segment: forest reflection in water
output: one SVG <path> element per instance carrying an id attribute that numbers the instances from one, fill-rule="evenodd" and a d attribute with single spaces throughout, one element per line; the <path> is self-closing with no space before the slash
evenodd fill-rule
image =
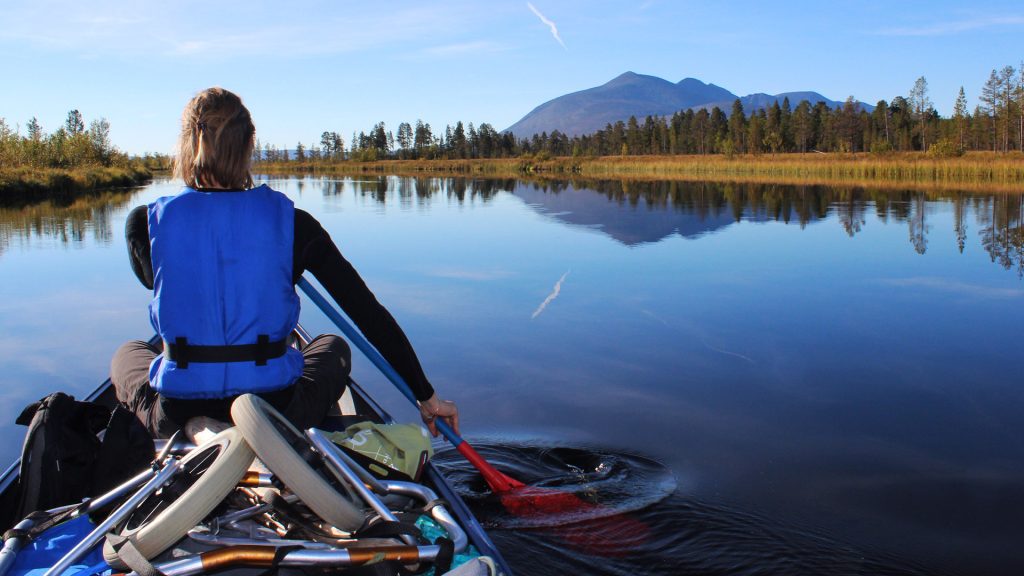
<path id="1" fill-rule="evenodd" d="M 102 244 L 109 244 L 120 231 L 112 230 L 112 222 L 116 214 L 130 203 L 137 189 L 127 189 L 86 195 L 70 200 L 48 200 L 42 203 L 16 206 L 5 206 L 0 203 L 0 255 L 14 242 L 26 243 L 35 238 L 54 240 L 64 244 L 75 245 L 89 239 Z"/>
<path id="2" fill-rule="evenodd" d="M 794 223 L 803 226 L 832 217 L 851 238 L 860 233 L 871 213 L 881 223 L 906 225 L 908 240 L 918 254 L 926 254 L 929 243 L 929 204 L 941 203 L 951 205 L 955 240 L 961 253 L 974 234 L 993 262 L 1024 277 L 1024 195 L 937 191 L 899 191 L 850 187 L 666 181 L 596 180 L 555 180 L 533 181 L 510 179 L 375 176 L 350 179 L 299 179 L 294 182 L 300 195 L 313 186 L 326 197 L 342 195 L 348 189 L 360 197 L 383 203 L 394 193 L 404 206 L 439 199 L 460 202 L 488 201 L 501 192 L 516 194 L 543 213 L 564 222 L 600 229 L 627 245 L 658 242 L 672 235 L 693 236 L 713 232 L 720 227 L 741 221 Z M 111 216 L 130 202 L 133 191 L 114 191 L 82 197 L 69 202 L 50 201 L 28 206 L 0 208 L 0 254 L 14 241 L 25 241 L 34 236 L 74 244 L 88 237 L 106 244 L 112 238 Z M 623 220 L 623 211 L 643 209 L 636 219 Z M 568 201 L 566 192 L 589 191 L 591 195 L 574 195 Z"/>
<path id="3" fill-rule="evenodd" d="M 564 222 L 600 229 L 627 245 L 658 242 L 672 235 L 697 236 L 740 221 L 774 221 L 806 225 L 831 218 L 852 238 L 861 232 L 871 214 L 881 223 L 906 225 L 908 241 L 919 255 L 927 253 L 931 228 L 928 218 L 930 203 L 951 205 L 954 237 L 961 254 L 973 234 L 994 263 L 1024 278 L 1024 194 L 987 195 L 971 192 L 871 189 L 852 187 L 779 185 L 756 183 L 602 180 L 562 180 L 528 181 L 508 179 L 380 177 L 323 181 L 323 195 L 338 195 L 349 189 L 359 196 L 384 203 L 390 190 L 406 203 L 442 198 L 459 202 L 488 201 L 501 191 L 517 195 L 546 214 Z M 644 210 L 631 220 L 621 218 L 625 210 Z M 592 195 L 566 195 L 575 191 L 591 191 Z"/>
<path id="4" fill-rule="evenodd" d="M 801 227 L 833 217 L 851 238 L 861 232 L 871 214 L 881 223 L 906 225 L 908 240 L 918 254 L 926 254 L 930 240 L 929 204 L 942 203 L 952 206 L 954 238 L 961 253 L 974 233 L 993 262 L 1024 277 L 1024 195 L 937 191 L 904 191 L 826 186 L 801 186 L 746 183 L 604 180 L 560 180 L 528 181 L 513 179 L 410 177 L 378 176 L 349 179 L 299 179 L 294 182 L 300 195 L 313 186 L 326 197 L 337 196 L 349 190 L 360 197 L 383 203 L 394 193 L 404 206 L 439 199 L 460 202 L 488 201 L 501 192 L 518 195 L 539 211 L 563 222 L 595 228 L 628 245 L 657 242 L 676 234 L 686 237 L 710 233 L 723 226 L 743 221 L 796 223 Z M 0 254 L 14 241 L 26 241 L 35 236 L 73 244 L 88 238 L 107 244 L 112 239 L 111 216 L 131 202 L 133 191 L 110 191 L 65 202 L 53 201 L 18 207 L 0 207 Z M 643 209 L 636 219 L 623 220 L 623 211 Z M 590 195 L 574 195 L 568 201 L 566 192 L 589 191 Z"/>

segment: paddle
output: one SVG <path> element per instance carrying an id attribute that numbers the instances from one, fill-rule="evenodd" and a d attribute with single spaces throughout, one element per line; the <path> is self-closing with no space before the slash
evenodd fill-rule
<path id="1" fill-rule="evenodd" d="M 396 387 L 413 405 L 417 405 L 417 401 L 411 389 L 405 381 L 383 357 L 348 320 L 344 318 L 324 296 L 304 277 L 300 277 L 298 285 L 302 290 L 338 328 Z M 523 483 L 500 472 L 487 462 L 476 450 L 441 419 L 437 419 L 435 423 L 437 428 L 470 463 L 480 472 L 490 488 L 496 493 L 502 493 L 524 487 Z"/>
<path id="2" fill-rule="evenodd" d="M 583 500 L 571 493 L 527 485 L 498 471 L 442 420 L 437 419 L 436 427 L 481 474 L 492 491 L 499 496 L 504 507 L 512 514 L 522 516 L 556 515 L 574 512 L 601 512 L 601 506 Z M 579 548 L 605 556 L 626 555 L 634 544 L 646 540 L 650 529 L 644 524 L 620 513 L 610 517 L 584 523 L 585 529 L 566 533 L 566 540 Z M 365 338 L 305 277 L 299 277 L 298 286 L 337 327 L 397 388 L 415 406 L 417 401 L 410 387 L 386 360 Z"/>

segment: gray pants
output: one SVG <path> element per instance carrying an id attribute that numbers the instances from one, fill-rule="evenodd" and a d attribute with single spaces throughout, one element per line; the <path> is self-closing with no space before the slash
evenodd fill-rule
<path id="1" fill-rule="evenodd" d="M 150 385 L 148 378 L 149 365 L 162 350 L 143 341 L 131 341 L 121 346 L 115 354 L 111 364 L 111 378 L 118 400 L 134 413 L 155 438 L 166 438 L 182 427 L 188 419 L 194 416 L 206 416 L 230 423 L 230 404 L 235 398 L 187 400 L 166 398 L 159 395 Z M 336 335 L 320 335 L 303 347 L 304 369 L 297 381 L 285 389 L 259 395 L 284 415 L 301 430 L 317 425 L 323 420 L 331 406 L 338 401 L 347 383 L 351 365 L 351 352 L 347 343 Z"/>

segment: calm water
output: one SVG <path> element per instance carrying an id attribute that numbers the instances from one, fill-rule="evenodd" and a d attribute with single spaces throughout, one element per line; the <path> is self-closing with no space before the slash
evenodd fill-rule
<path id="1" fill-rule="evenodd" d="M 733 185 L 599 182 L 551 183 L 382 178 L 327 180 L 308 178 L 269 181 L 318 218 L 408 333 L 437 389 L 460 402 L 464 433 L 503 466 L 531 479 L 568 469 L 596 486 L 598 500 L 618 491 L 613 510 L 629 510 L 626 525 L 642 525 L 641 534 L 619 534 L 597 519 L 570 526 L 526 526 L 506 516 L 455 458 L 441 456 L 520 574 L 602 573 L 613 574 L 1018 574 L 1024 572 L 1024 401 L 1020 348 L 1024 309 L 1024 205 L 1020 197 Z M 147 294 L 130 271 L 122 233 L 127 210 L 178 189 L 165 181 L 133 193 L 111 194 L 63 207 L 0 208 L 0 430 L 9 440 L 0 446 L 4 462 L 16 456 L 23 431 L 12 424 L 22 406 L 57 388 L 83 396 L 107 375 L 109 357 L 123 340 L 148 337 Z M 416 416 L 365 361 L 353 374 L 405 420 Z M 327 321 L 306 313 L 306 327 L 327 332 Z"/>

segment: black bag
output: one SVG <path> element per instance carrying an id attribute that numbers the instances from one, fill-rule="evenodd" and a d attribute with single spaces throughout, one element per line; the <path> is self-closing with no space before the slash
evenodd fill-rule
<path id="1" fill-rule="evenodd" d="M 113 410 L 92 402 L 82 402 L 58 391 L 25 408 L 15 422 L 29 427 L 23 446 L 19 478 L 6 492 L 0 511 L 0 527 L 10 527 L 32 512 L 80 502 L 85 498 L 100 495 L 143 470 L 154 457 L 153 441 L 135 416 L 120 406 Z M 106 429 L 102 442 L 97 434 Z"/>

